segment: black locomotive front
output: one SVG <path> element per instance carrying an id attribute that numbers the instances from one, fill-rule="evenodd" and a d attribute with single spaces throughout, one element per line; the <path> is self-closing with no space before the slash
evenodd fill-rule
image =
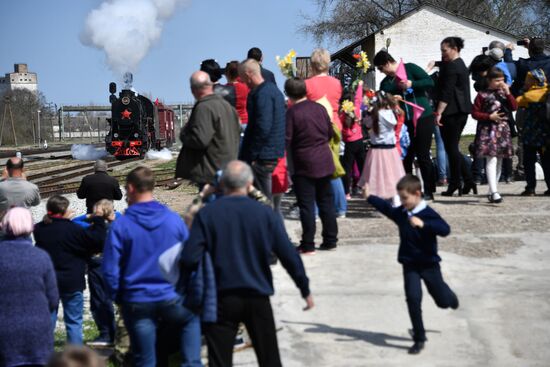
<path id="1" fill-rule="evenodd" d="M 116 97 L 116 83 L 110 83 L 109 89 L 111 94 L 110 98 L 111 108 L 110 130 L 106 137 L 106 148 L 109 153 L 119 159 L 143 156 L 147 150 L 151 148 L 156 140 L 155 135 L 154 120 L 155 109 L 152 102 L 147 98 L 137 94 L 133 91 L 129 89 L 123 89 Z"/>

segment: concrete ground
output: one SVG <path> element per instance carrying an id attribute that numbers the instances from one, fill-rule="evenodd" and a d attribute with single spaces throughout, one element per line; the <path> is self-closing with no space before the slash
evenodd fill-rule
<path id="1" fill-rule="evenodd" d="M 353 199 L 347 218 L 339 220 L 340 246 L 335 252 L 319 252 L 315 255 L 303 257 L 317 308 L 307 312 L 302 311 L 303 303 L 298 291 L 282 267 L 278 265 L 273 269 L 276 294 L 272 299 L 277 325 L 281 330 L 277 333 L 284 366 L 550 366 L 550 212 L 550 197 L 523 198 L 516 195 L 522 191 L 523 182 L 500 186 L 505 201 L 499 205 L 489 204 L 485 196 L 486 187 L 480 187 L 480 195 L 439 199 L 433 205 L 452 226 L 452 235 L 440 241 L 443 276 L 460 299 L 460 308 L 456 311 L 438 309 L 429 295 L 424 291 L 423 313 L 429 341 L 421 355 L 409 356 L 406 349 L 413 343 L 407 331 L 411 327 L 406 308 L 401 268 L 396 261 L 398 239 L 395 225 L 372 210 L 363 200 Z M 256 362 L 252 349 L 234 354 L 235 366 L 255 366 Z M 300 226 L 298 221 L 286 220 L 287 229 L 294 242 L 299 240 Z M 539 188 L 542 193 L 544 185 L 542 181 Z"/>

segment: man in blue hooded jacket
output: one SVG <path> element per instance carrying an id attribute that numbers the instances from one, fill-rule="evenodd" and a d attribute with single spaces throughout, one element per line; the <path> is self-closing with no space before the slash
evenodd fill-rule
<path id="1" fill-rule="evenodd" d="M 154 200 L 153 193 L 155 182 L 153 173 L 148 167 L 138 167 L 128 174 L 126 184 L 127 199 L 129 206 L 124 215 L 113 223 L 104 248 L 104 258 L 102 268 L 105 280 L 113 300 L 121 305 L 122 315 L 130 337 L 134 365 L 155 367 L 156 363 L 155 349 L 157 324 L 161 321 L 182 326 L 181 352 L 184 366 L 202 366 L 200 358 L 201 335 L 199 317 L 183 306 L 182 300 L 171 283 L 166 280 L 161 273 L 158 263 L 160 255 L 172 247 L 185 242 L 188 237 L 188 232 L 184 223 L 178 214 Z"/>

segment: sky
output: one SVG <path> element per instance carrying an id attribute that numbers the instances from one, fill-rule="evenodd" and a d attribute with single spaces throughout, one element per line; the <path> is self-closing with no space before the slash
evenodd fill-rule
<path id="1" fill-rule="evenodd" d="M 273 71 L 281 86 L 284 79 L 276 67 L 275 55 L 283 56 L 291 49 L 295 49 L 299 56 L 309 56 L 312 50 L 318 46 L 312 39 L 300 33 L 297 28 L 304 22 L 302 14 L 313 15 L 317 13 L 314 0 L 192 0 L 190 4 L 177 10 L 173 17 L 165 24 L 160 40 L 143 59 L 138 71 L 134 73 L 134 88 L 140 92 L 147 93 L 168 103 L 188 103 L 194 101 L 189 89 L 188 78 L 193 71 L 198 70 L 202 59 L 215 58 L 223 68 L 227 61 L 244 59 L 249 48 L 255 46 L 260 47 L 264 53 L 264 66 Z M 101 0 L 18 0 L 14 1 L 0 1 L 0 14 L 4 14 L 0 23 L 0 75 L 13 71 L 13 63 L 27 63 L 30 71 L 38 73 L 38 83 L 48 102 L 53 102 L 58 105 L 81 104 L 108 104 L 108 83 L 114 80 L 120 86 L 120 77 L 109 70 L 103 51 L 82 45 L 79 37 L 83 29 L 87 14 L 100 4 Z"/>

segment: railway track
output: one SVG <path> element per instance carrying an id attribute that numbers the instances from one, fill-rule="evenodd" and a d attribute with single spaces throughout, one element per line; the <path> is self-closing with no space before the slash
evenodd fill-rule
<path id="1" fill-rule="evenodd" d="M 14 150 L 8 150 L 10 151 L 4 150 L 0 151 L 0 158 L 10 158 L 15 156 L 17 152 L 21 152 L 24 158 L 27 156 L 37 155 L 67 151 L 70 151 L 73 144 L 66 145 L 50 147 L 46 150 L 39 148 L 20 149 Z M 102 143 L 100 144 L 90 144 L 97 147 L 101 147 L 106 144 Z"/>
<path id="2" fill-rule="evenodd" d="M 80 180 L 62 183 L 55 183 L 61 181 L 65 181 L 91 173 L 93 173 L 93 163 L 91 169 L 88 168 L 75 171 L 71 171 L 67 174 L 59 177 L 46 179 L 36 184 L 38 184 L 42 199 L 56 195 L 75 193 L 80 185 Z M 153 170 L 155 174 L 157 187 L 166 185 L 172 182 L 174 173 L 173 169 L 167 169 L 163 170 Z M 128 160 L 124 161 L 117 161 L 108 163 L 109 168 L 131 162 L 137 160 Z M 111 175 L 118 180 L 122 183 L 127 175 Z"/>

